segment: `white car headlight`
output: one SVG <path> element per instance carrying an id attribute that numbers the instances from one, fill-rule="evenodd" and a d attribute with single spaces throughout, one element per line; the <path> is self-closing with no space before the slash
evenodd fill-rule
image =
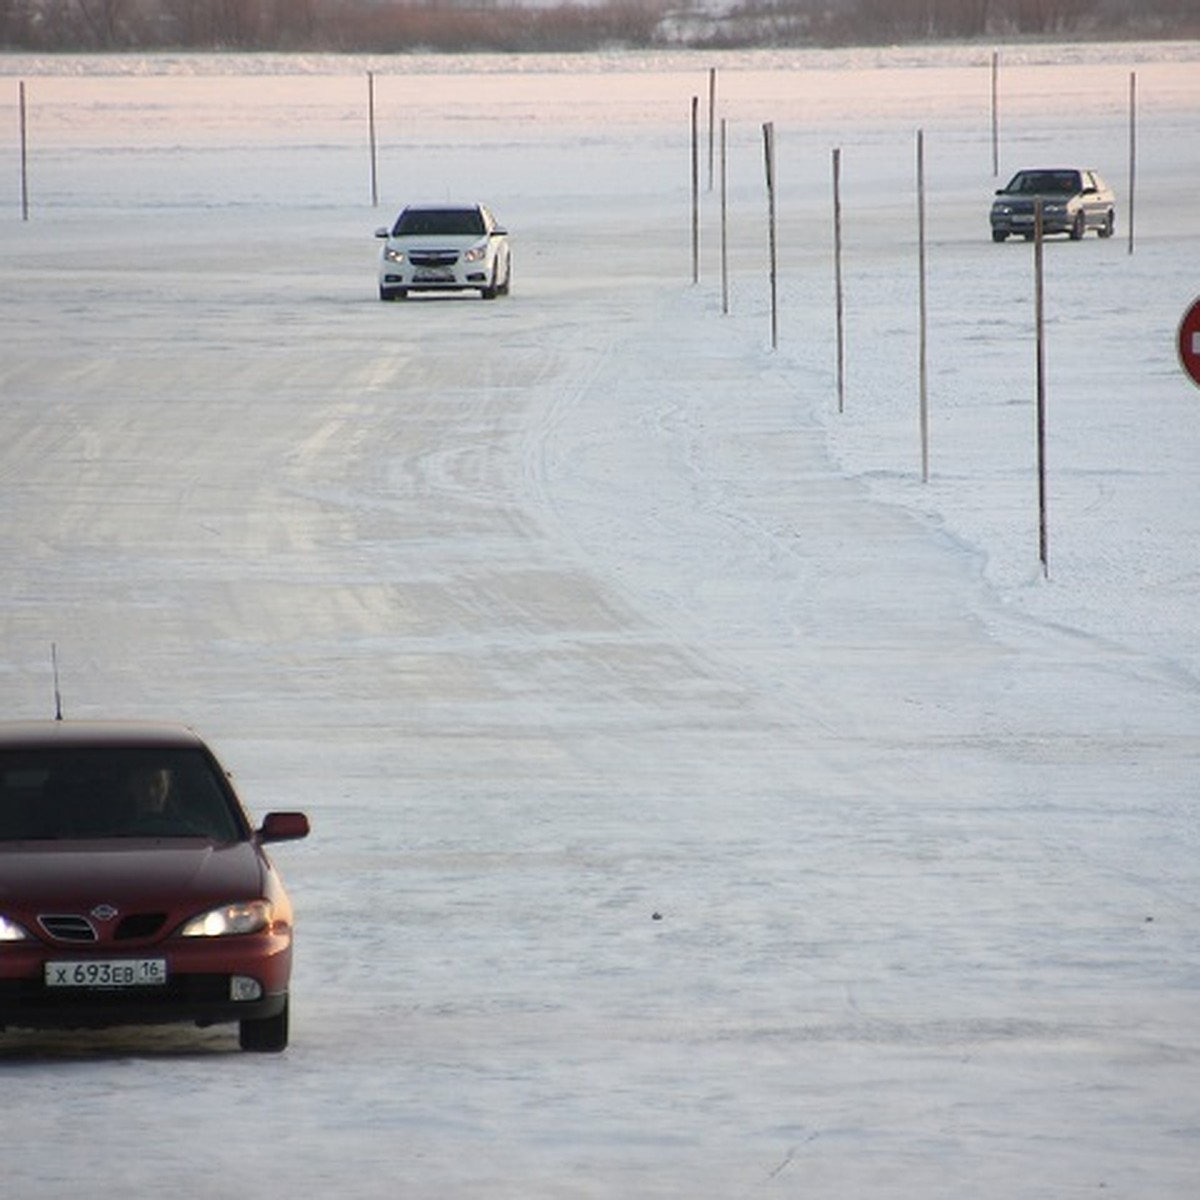
<path id="1" fill-rule="evenodd" d="M 29 939 L 29 934 L 21 925 L 0 914 L 0 943 L 24 941 Z"/>
<path id="2" fill-rule="evenodd" d="M 383 256 L 386 261 L 400 263 L 404 262 L 404 254 L 403 250 L 389 246 L 385 248 Z"/>
<path id="3" fill-rule="evenodd" d="M 179 932 L 185 937 L 217 937 L 255 933 L 267 927 L 272 921 L 272 907 L 265 899 L 229 904 L 198 915 L 187 922 Z"/>
<path id="4" fill-rule="evenodd" d="M 481 261 L 485 259 L 487 254 L 487 243 L 485 242 L 471 247 L 464 252 L 463 259 L 465 263 L 472 263 Z"/>

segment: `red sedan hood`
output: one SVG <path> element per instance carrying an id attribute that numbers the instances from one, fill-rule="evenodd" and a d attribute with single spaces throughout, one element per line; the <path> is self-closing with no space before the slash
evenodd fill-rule
<path id="1" fill-rule="evenodd" d="M 0 911 L 16 916 L 44 913 L 88 912 L 97 905 L 108 905 L 124 913 L 155 908 L 177 913 L 182 909 L 198 910 L 220 903 L 262 896 L 264 870 L 257 847 L 251 842 L 216 845 L 198 840 L 175 844 L 140 839 L 107 843 L 28 843 L 0 848 Z"/>

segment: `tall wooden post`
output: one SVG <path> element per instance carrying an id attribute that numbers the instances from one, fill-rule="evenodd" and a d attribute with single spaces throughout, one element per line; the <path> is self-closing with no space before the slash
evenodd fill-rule
<path id="1" fill-rule="evenodd" d="M 836 365 L 838 409 L 839 413 L 844 412 L 845 384 L 845 353 L 842 263 L 841 198 L 840 188 L 841 166 L 841 148 L 835 148 L 832 152 L 834 230 L 835 319 L 836 329 Z"/>
<path id="2" fill-rule="evenodd" d="M 368 72 L 368 105 L 371 189 L 372 206 L 376 207 L 378 203 L 377 146 L 376 133 L 374 72 Z"/>
<path id="3" fill-rule="evenodd" d="M 19 84 L 20 161 L 22 220 L 27 222 L 29 214 L 29 201 L 27 171 L 27 118 L 25 81 L 21 80 Z"/>
<path id="4" fill-rule="evenodd" d="M 727 124 L 724 117 L 720 122 L 720 196 L 721 218 L 721 241 L 720 246 L 722 289 L 722 312 L 726 314 L 730 311 L 729 298 L 727 210 L 728 205 L 727 190 Z"/>
<path id="5" fill-rule="evenodd" d="M 1128 254 L 1134 253 L 1136 188 L 1137 142 L 1137 79 L 1136 72 L 1131 72 L 1129 91 L 1129 186 L 1128 209 Z"/>
<path id="6" fill-rule="evenodd" d="M 1037 448 L 1039 555 L 1044 577 L 1048 577 L 1048 540 L 1046 446 L 1046 366 L 1044 308 L 1043 201 L 1039 197 L 1035 202 L 1035 227 L 1034 250 L 1035 278 L 1036 370 Z"/>
<path id="7" fill-rule="evenodd" d="M 698 112 L 699 98 L 693 95 L 691 102 L 691 211 L 692 233 L 692 282 L 697 283 L 699 279 L 699 213 Z"/>
<path id="8" fill-rule="evenodd" d="M 769 279 L 771 344 L 772 349 L 776 349 L 778 344 L 776 245 L 775 166 L 774 127 L 772 121 L 762 125 L 764 144 L 764 158 L 768 204 Z"/>
<path id="9" fill-rule="evenodd" d="M 991 130 L 993 169 L 994 178 L 999 176 L 999 53 L 994 51 L 992 55 L 991 66 Z"/>
<path id="10" fill-rule="evenodd" d="M 918 228 L 919 256 L 919 397 L 922 482 L 927 482 L 929 478 L 929 425 L 928 402 L 927 333 L 926 239 L 924 155 L 924 131 L 918 131 L 917 140 Z"/>

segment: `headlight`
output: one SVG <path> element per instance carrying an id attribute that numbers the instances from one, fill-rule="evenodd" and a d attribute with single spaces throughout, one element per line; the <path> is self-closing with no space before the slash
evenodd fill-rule
<path id="1" fill-rule="evenodd" d="M 481 261 L 485 259 L 487 254 L 487 244 L 483 243 L 471 247 L 464 252 L 463 259 L 465 263 L 472 263 Z"/>
<path id="2" fill-rule="evenodd" d="M 29 934 L 21 925 L 0 914 L 0 943 L 24 941 L 29 939 Z"/>
<path id="3" fill-rule="evenodd" d="M 389 246 L 384 249 L 383 257 L 385 261 L 400 263 L 404 262 L 404 252 L 400 249 Z"/>
<path id="4" fill-rule="evenodd" d="M 272 922 L 272 907 L 265 899 L 248 902 L 229 904 L 198 915 L 187 922 L 179 932 L 185 937 L 217 937 L 248 934 L 261 931 Z"/>

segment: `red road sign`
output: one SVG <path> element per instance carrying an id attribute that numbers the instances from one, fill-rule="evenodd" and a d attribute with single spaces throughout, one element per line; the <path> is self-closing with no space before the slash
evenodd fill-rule
<path id="1" fill-rule="evenodd" d="M 1177 338 L 1177 346 L 1180 363 L 1193 382 L 1200 386 L 1200 298 L 1197 298 L 1185 313 L 1180 323 Z"/>

